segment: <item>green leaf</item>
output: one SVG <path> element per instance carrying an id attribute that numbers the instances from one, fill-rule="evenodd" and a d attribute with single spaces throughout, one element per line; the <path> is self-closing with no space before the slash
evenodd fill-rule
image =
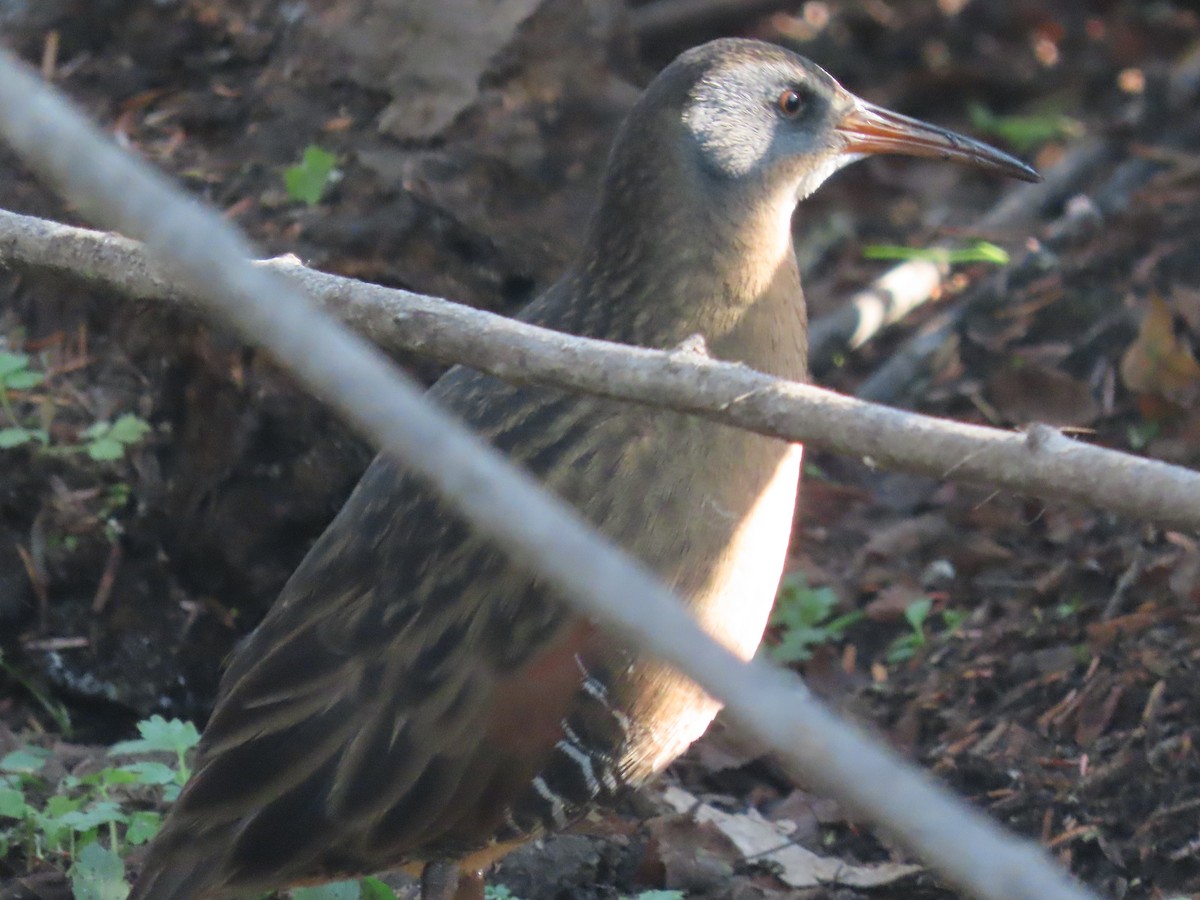
<path id="1" fill-rule="evenodd" d="M 137 811 L 130 816 L 126 832 L 125 839 L 130 845 L 137 846 L 147 842 L 155 836 L 160 829 L 162 821 L 162 815 L 153 811 Z"/>
<path id="2" fill-rule="evenodd" d="M 304 150 L 301 162 L 285 170 L 284 177 L 287 193 L 291 199 L 302 201 L 313 206 L 319 202 L 335 172 L 336 156 L 315 145 L 310 145 Z"/>
<path id="3" fill-rule="evenodd" d="M 82 848 L 70 870 L 70 878 L 75 900 L 126 900 L 130 887 L 125 880 L 124 864 L 118 854 L 94 841 Z"/>
<path id="4" fill-rule="evenodd" d="M 919 644 L 915 635 L 910 633 L 898 636 L 890 645 L 885 656 L 885 661 L 890 664 L 904 662 L 914 657 Z"/>
<path id="5" fill-rule="evenodd" d="M 821 644 L 840 639 L 848 627 L 862 618 L 862 612 L 854 611 L 833 619 L 829 618 L 836 608 L 838 600 L 834 591 L 828 587 L 810 588 L 803 576 L 784 580 L 770 623 L 781 628 L 780 641 L 766 650 L 772 659 L 784 665 L 811 659 L 813 648 Z"/>
<path id="6" fill-rule="evenodd" d="M 6 352 L 0 352 L 0 380 L 6 380 L 9 375 L 26 369 L 29 361 L 29 354 L 17 354 Z"/>
<path id="7" fill-rule="evenodd" d="M 98 461 L 110 461 L 122 458 L 125 452 L 125 445 L 119 441 L 108 438 L 91 441 L 87 447 L 88 456 L 92 459 Z"/>
<path id="8" fill-rule="evenodd" d="M 70 797 L 60 794 L 51 797 L 47 800 L 44 809 L 34 817 L 38 829 L 42 834 L 47 845 L 54 849 L 61 846 L 67 839 L 71 831 L 70 827 L 62 821 L 64 816 L 72 814 L 84 804 L 84 798 Z"/>
<path id="9" fill-rule="evenodd" d="M 84 804 L 84 799 L 61 794 L 57 794 L 47 799 L 42 815 L 47 818 L 56 820 L 62 816 L 80 809 Z"/>
<path id="10" fill-rule="evenodd" d="M 781 586 L 779 597 L 772 615 L 772 624 L 782 625 L 807 626 L 815 625 L 823 620 L 833 611 L 837 603 L 837 596 L 829 587 L 810 588 L 803 576 L 787 577 Z"/>
<path id="11" fill-rule="evenodd" d="M 117 743 L 109 748 L 109 755 L 123 755 L 156 752 L 169 752 L 180 755 L 195 746 L 199 741 L 199 733 L 193 723 L 176 719 L 166 720 L 159 714 L 136 724 L 142 738 Z"/>
<path id="12" fill-rule="evenodd" d="M 911 603 L 905 610 L 904 616 L 906 620 L 916 633 L 923 636 L 923 627 L 934 602 L 926 596 Z"/>
<path id="13" fill-rule="evenodd" d="M 1142 450 L 1160 434 L 1161 428 L 1161 423 L 1155 422 L 1127 425 L 1127 437 L 1132 450 Z"/>
<path id="14" fill-rule="evenodd" d="M 35 372 L 27 370 L 14 372 L 4 377 L 4 383 L 6 387 L 16 390 L 26 390 L 41 384 L 44 380 L 44 375 L 39 372 Z"/>
<path id="15" fill-rule="evenodd" d="M 959 630 L 966 620 L 967 617 L 965 612 L 957 610 L 946 609 L 942 611 L 942 619 L 948 631 L 953 632 Z"/>
<path id="16" fill-rule="evenodd" d="M 4 817 L 16 819 L 25 819 L 33 810 L 26 802 L 23 792 L 14 788 L 0 788 L 0 817 Z"/>
<path id="17" fill-rule="evenodd" d="M 1002 248 L 987 241 L 977 241 L 966 247 L 960 248 L 932 247 L 928 248 L 920 248 L 892 245 L 869 245 L 863 249 L 863 258 L 879 260 L 924 260 L 943 265 L 978 263 L 1007 264 L 1010 259 L 1009 254 Z"/>
<path id="18" fill-rule="evenodd" d="M 0 449 L 8 449 L 20 446 L 33 440 L 35 436 L 31 430 L 21 427 L 6 427 L 0 430 Z"/>
<path id="19" fill-rule="evenodd" d="M 127 771 L 122 768 L 105 768 L 98 773 L 100 777 L 99 783 L 105 787 L 122 786 L 138 783 L 138 778 L 135 773 Z"/>
<path id="20" fill-rule="evenodd" d="M 22 774 L 34 774 L 41 771 L 52 754 L 50 750 L 44 748 L 28 746 L 11 752 L 0 759 L 0 771 Z"/>
<path id="21" fill-rule="evenodd" d="M 151 430 L 151 426 L 145 421 L 133 414 L 124 414 L 113 423 L 107 437 L 125 444 L 133 444 L 142 440 Z"/>
<path id="22" fill-rule="evenodd" d="M 361 895 L 361 900 L 397 900 L 397 895 L 388 885 L 374 877 L 366 877 L 360 881 Z"/>
<path id="23" fill-rule="evenodd" d="M 111 823 L 124 823 L 128 820 L 128 816 L 116 801 L 101 800 L 93 803 L 84 809 L 67 813 L 59 817 L 59 822 L 77 832 L 86 832 L 103 825 Z"/>
<path id="24" fill-rule="evenodd" d="M 81 432 L 80 436 L 84 438 L 91 439 L 100 438 L 106 436 L 111 429 L 111 424 L 104 420 L 100 420 L 93 423 Z"/>
<path id="25" fill-rule="evenodd" d="M 1050 141 L 1065 137 L 1073 137 L 1083 134 L 1083 126 L 1079 121 L 1057 112 L 1028 115 L 996 115 L 981 103 L 971 103 L 968 108 L 971 124 L 976 129 L 1000 137 L 1020 152 L 1028 151 Z"/>
<path id="26" fill-rule="evenodd" d="M 293 889 L 291 893 L 293 900 L 358 900 L 361 896 L 359 881 L 341 881 L 313 887 L 299 888 Z"/>
<path id="27" fill-rule="evenodd" d="M 122 766 L 119 771 L 129 774 L 134 782 L 146 785 L 164 785 L 173 783 L 176 778 L 176 772 L 170 766 L 154 761 L 142 761 Z"/>

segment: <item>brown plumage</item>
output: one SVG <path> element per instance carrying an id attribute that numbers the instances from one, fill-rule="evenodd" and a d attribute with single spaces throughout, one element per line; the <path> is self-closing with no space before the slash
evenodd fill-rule
<path id="1" fill-rule="evenodd" d="M 529 835 L 566 824 L 587 808 L 655 775 L 704 730 L 718 706 L 683 677 L 610 637 L 569 609 L 530 572 L 510 562 L 398 464 L 380 457 L 292 578 L 266 619 L 233 658 L 200 748 L 196 771 L 155 842 L 133 900 L 222 897 L 430 862 L 480 866 Z M 751 41 L 723 40 L 684 53 L 649 86 L 616 138 L 600 200 L 581 259 L 521 316 L 523 320 L 582 335 L 665 349 L 700 333 L 714 355 L 793 380 L 806 377 L 806 321 L 789 229 L 793 206 L 840 166 L 867 153 L 887 151 L 954 158 L 1017 177 L 1034 177 L 1023 165 L 981 144 L 864 104 L 812 64 L 782 49 Z M 760 640 L 783 565 L 799 477 L 800 447 L 684 415 L 541 388 L 515 386 L 457 367 L 431 388 L 430 397 L 453 411 L 657 572 L 714 635 L 748 658 Z"/>

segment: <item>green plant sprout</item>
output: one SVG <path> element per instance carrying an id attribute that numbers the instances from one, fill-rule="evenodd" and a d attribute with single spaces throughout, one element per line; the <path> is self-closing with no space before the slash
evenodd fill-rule
<path id="1" fill-rule="evenodd" d="M 290 199 L 304 202 L 311 206 L 319 203 L 325 191 L 337 176 L 336 156 L 316 145 L 309 145 L 304 151 L 300 162 L 286 169 L 284 173 L 285 188 Z"/>
<path id="2" fill-rule="evenodd" d="M 789 664 L 810 659 L 816 646 L 841 639 L 847 629 L 862 618 L 862 612 L 856 611 L 833 617 L 838 602 L 835 592 L 828 587 L 810 588 L 802 575 L 785 577 L 771 617 L 771 624 L 781 628 L 780 642 L 768 648 L 769 657 L 782 664 Z"/>
<path id="3" fill-rule="evenodd" d="M 45 374 L 30 368 L 30 354 L 0 351 L 0 408 L 9 423 L 0 429 L 0 450 L 17 448 L 31 443 L 37 443 L 41 454 L 64 456 L 84 452 L 92 459 L 98 461 L 110 461 L 122 458 L 129 447 L 141 441 L 151 430 L 150 424 L 134 414 L 124 414 L 112 422 L 98 420 L 80 433 L 81 441 L 77 444 L 49 447 L 50 436 L 46 427 L 27 427 L 13 406 L 13 393 L 29 390 L 45 383 Z"/>
<path id="4" fill-rule="evenodd" d="M 116 743 L 108 749 L 109 756 L 122 757 L 165 753 L 171 756 L 170 764 L 154 759 L 138 759 L 81 776 L 68 775 L 52 785 L 44 773 L 52 752 L 30 744 L 0 757 L 0 859 L 16 849 L 28 860 L 64 864 L 76 900 L 125 900 L 131 887 L 125 877 L 124 857 L 130 848 L 148 842 L 160 830 L 162 815 L 155 810 L 137 809 L 127 789 L 131 787 L 158 789 L 165 804 L 174 801 L 191 773 L 186 757 L 199 741 L 199 733 L 192 723 L 155 716 L 138 723 L 139 738 Z M 295 900 L 398 900 L 393 890 L 375 877 L 293 890 Z"/>
<path id="5" fill-rule="evenodd" d="M 185 758 L 200 737 L 192 724 L 156 716 L 139 724 L 140 739 L 116 744 L 108 751 L 113 755 L 140 754 L 165 751 L 174 755 L 174 766 L 146 758 L 82 775 L 66 775 L 54 785 L 44 776 L 51 752 L 35 746 L 25 746 L 0 758 L 0 857 L 17 848 L 27 860 L 65 861 L 75 897 L 90 900 L 123 900 L 128 891 L 122 858 L 129 848 L 149 841 L 158 832 L 162 817 L 157 811 L 134 808 L 127 787 L 149 787 L 161 790 L 165 800 L 174 799 L 190 773 Z"/>
<path id="6" fill-rule="evenodd" d="M 167 720 L 160 716 L 156 715 L 138 723 L 139 739 L 118 742 L 109 749 L 109 754 L 115 756 L 159 752 L 174 753 L 177 761 L 173 770 L 161 765 L 153 777 L 159 779 L 165 770 L 171 775 L 167 780 L 154 780 L 147 783 L 167 785 L 172 781 L 176 789 L 165 792 L 165 799 L 172 802 L 191 774 L 186 758 L 187 753 L 199 743 L 199 733 L 193 723 L 177 720 Z M 124 768 L 131 769 L 142 764 L 135 764 Z"/>
<path id="7" fill-rule="evenodd" d="M 1063 138 L 1080 136 L 1084 131 L 1082 123 L 1058 112 L 1024 115 L 997 115 L 981 103 L 971 103 L 967 109 L 972 126 L 977 130 L 1001 138 L 1019 152 L 1028 152 L 1050 141 Z"/>
<path id="8" fill-rule="evenodd" d="M 905 609 L 904 616 L 910 630 L 891 641 L 885 656 L 886 663 L 893 664 L 908 661 L 929 644 L 929 636 L 926 630 L 933 604 L 932 598 L 922 597 L 913 602 Z M 966 621 L 966 613 L 958 610 L 944 609 L 938 614 L 947 634 L 951 634 L 959 630 Z"/>
<path id="9" fill-rule="evenodd" d="M 28 390 L 43 383 L 44 375 L 29 368 L 30 355 L 0 351 L 0 406 L 10 424 L 0 429 L 0 449 L 8 449 L 20 446 L 36 440 L 45 446 L 50 439 L 46 429 L 26 428 L 21 422 L 13 408 L 11 392 Z"/>
<path id="10" fill-rule="evenodd" d="M 1010 261 L 1009 254 L 1002 248 L 989 242 L 980 240 L 961 248 L 932 247 L 928 248 L 916 248 L 893 245 L 868 245 L 863 250 L 863 258 L 877 260 L 925 260 L 944 266 L 959 264 L 982 263 L 1005 265 Z"/>
<path id="11" fill-rule="evenodd" d="M 114 461 L 122 458 L 129 447 L 138 443 L 152 430 L 147 422 L 134 414 L 128 413 L 119 417 L 113 422 L 97 421 L 80 433 L 81 442 L 77 444 L 51 447 L 47 447 L 42 450 L 44 454 L 61 456 L 84 452 L 94 461 Z"/>

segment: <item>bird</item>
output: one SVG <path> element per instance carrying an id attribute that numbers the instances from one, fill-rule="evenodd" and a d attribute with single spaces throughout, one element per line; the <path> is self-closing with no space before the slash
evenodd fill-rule
<path id="1" fill-rule="evenodd" d="M 263 621 L 231 656 L 190 778 L 148 851 L 132 900 L 224 898 L 402 868 L 420 876 L 425 900 L 478 895 L 480 873 L 514 846 L 560 828 L 655 777 L 705 731 L 720 706 L 685 676 L 613 636 L 571 607 L 530 569 L 509 559 L 399 461 L 384 454 L 374 460 L 344 506 L 295 571 Z M 806 312 L 792 240 L 795 206 L 837 170 L 869 154 L 888 153 L 947 159 L 1016 179 L 1039 180 L 1033 169 L 985 143 L 878 107 L 851 94 L 815 64 L 779 45 L 726 37 L 683 52 L 648 85 L 618 129 L 581 253 L 557 281 L 519 313 L 520 320 L 571 334 L 662 350 L 701 337 L 712 356 L 795 381 L 807 380 Z M 762 638 L 785 562 L 797 498 L 802 447 L 678 412 L 505 381 L 458 365 L 429 388 L 428 397 L 459 417 L 671 586 L 704 629 L 745 659 L 753 656 Z"/>

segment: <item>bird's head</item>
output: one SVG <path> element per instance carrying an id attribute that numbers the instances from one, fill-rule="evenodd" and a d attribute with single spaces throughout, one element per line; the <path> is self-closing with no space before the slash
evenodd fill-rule
<path id="1" fill-rule="evenodd" d="M 735 187 L 742 181 L 787 197 L 792 204 L 812 193 L 831 173 L 869 154 L 888 153 L 947 159 L 1028 181 L 1040 180 L 1032 169 L 1001 151 L 967 137 L 875 106 L 848 92 L 820 67 L 785 49 L 755 41 L 730 39 L 712 42 L 684 53 L 673 65 L 682 73 L 677 84 L 687 87 L 678 99 L 684 137 L 709 180 Z"/>
<path id="2" fill-rule="evenodd" d="M 851 94 L 817 65 L 783 48 L 753 40 L 721 38 L 683 53 L 652 81 L 625 122 L 612 151 L 600 225 L 626 233 L 638 230 L 638 222 L 685 228 L 692 219 L 729 222 L 734 232 L 759 228 L 767 215 L 773 230 L 784 229 L 797 202 L 812 193 L 835 171 L 867 155 L 885 153 L 946 159 L 1027 181 L 1041 180 L 1032 169 L 1007 154 L 974 139 L 880 108 Z"/>
<path id="3" fill-rule="evenodd" d="M 869 154 L 890 153 L 947 159 L 1027 181 L 1040 180 L 1032 168 L 979 141 L 880 108 L 849 93 L 820 67 L 781 47 L 750 40 L 724 38 L 684 52 L 651 82 L 622 125 L 613 147 L 597 211 L 577 270 L 587 275 L 588 295 L 603 298 L 603 321 L 626 321 L 611 310 L 625 303 L 639 309 L 628 321 L 671 321 L 677 331 L 701 331 L 711 338 L 739 320 L 740 312 L 771 290 L 799 292 L 791 230 L 791 216 L 797 204 L 842 167 Z M 619 336 L 658 341 L 652 329 L 631 329 Z"/>

